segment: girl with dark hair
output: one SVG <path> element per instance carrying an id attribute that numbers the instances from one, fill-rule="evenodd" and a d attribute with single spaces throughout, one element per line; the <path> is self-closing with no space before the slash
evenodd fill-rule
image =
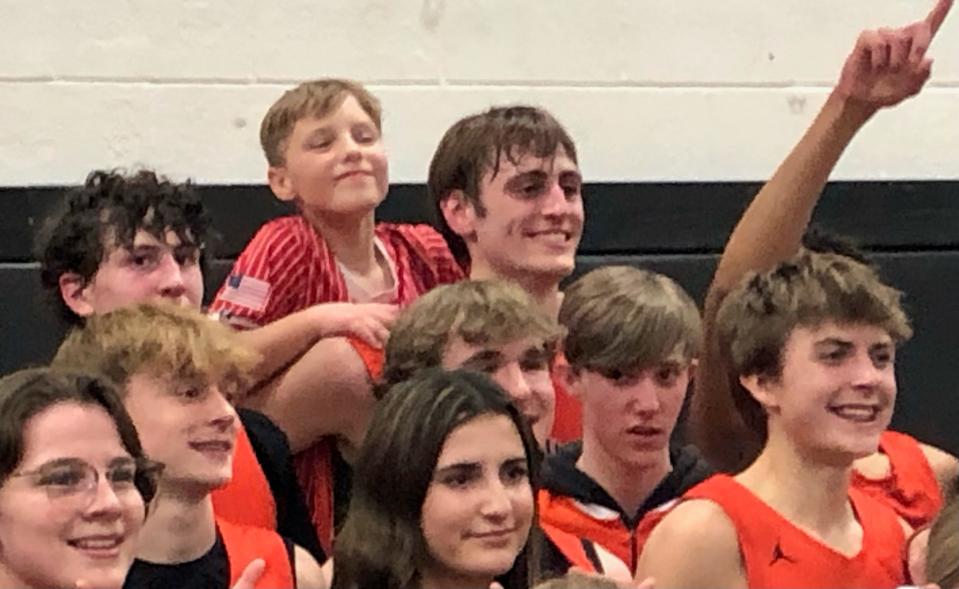
<path id="1" fill-rule="evenodd" d="M 507 589 L 529 588 L 538 578 L 539 542 L 533 523 L 536 519 L 533 482 L 538 468 L 538 449 L 528 425 L 503 391 L 486 376 L 466 371 L 429 369 L 391 389 L 379 404 L 363 444 L 356 465 L 352 502 L 343 530 L 336 540 L 334 589 L 380 588 L 385 589 L 488 589 L 495 580 Z"/>
<path id="2" fill-rule="evenodd" d="M 146 506 L 154 495 L 158 465 L 146 460 L 135 429 L 116 392 L 105 382 L 85 375 L 43 368 L 20 371 L 0 380 L 0 568 L 0 588 L 120 588 L 134 557 L 137 536 L 145 518 Z"/>

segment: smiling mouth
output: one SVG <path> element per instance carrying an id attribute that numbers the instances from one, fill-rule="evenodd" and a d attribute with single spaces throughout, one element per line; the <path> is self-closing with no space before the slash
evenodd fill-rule
<path id="1" fill-rule="evenodd" d="M 880 407 L 875 405 L 853 404 L 828 406 L 827 410 L 844 420 L 851 421 L 857 423 L 870 423 L 876 420 L 880 413 Z"/>
<path id="2" fill-rule="evenodd" d="M 67 544 L 76 549 L 94 558 L 114 558 L 119 554 L 119 550 L 125 539 L 124 535 L 98 535 L 68 540 Z"/>
<path id="3" fill-rule="evenodd" d="M 340 175 L 336 177 L 337 182 L 338 181 L 355 177 L 362 177 L 373 176 L 370 172 L 358 170 L 356 171 L 348 172 Z"/>
<path id="4" fill-rule="evenodd" d="M 233 444 L 227 441 L 217 440 L 190 442 L 189 445 L 192 449 L 202 453 L 210 453 L 221 454 L 231 453 L 233 449 Z"/>
<path id="5" fill-rule="evenodd" d="M 569 242 L 572 238 L 572 233 L 568 231 L 556 230 L 552 230 L 548 231 L 529 232 L 524 235 L 527 237 L 533 239 L 549 239 L 555 241 Z"/>

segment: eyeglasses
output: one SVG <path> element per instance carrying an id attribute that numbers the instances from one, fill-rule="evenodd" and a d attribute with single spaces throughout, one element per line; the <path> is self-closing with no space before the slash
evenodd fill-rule
<path id="1" fill-rule="evenodd" d="M 68 501 L 72 499 L 88 499 L 87 508 L 94 499 L 100 478 L 100 472 L 93 466 L 84 460 L 75 458 L 65 458 L 51 461 L 33 470 L 14 473 L 11 477 L 33 477 L 34 485 L 43 489 L 51 500 L 60 501 Z M 104 475 L 114 493 L 120 496 L 131 491 L 135 491 L 139 483 L 158 479 L 163 470 L 164 464 L 143 459 L 119 459 L 109 465 Z"/>

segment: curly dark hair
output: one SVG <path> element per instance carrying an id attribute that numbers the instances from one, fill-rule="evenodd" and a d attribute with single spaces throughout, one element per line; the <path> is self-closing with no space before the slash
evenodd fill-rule
<path id="1" fill-rule="evenodd" d="M 142 170 L 128 174 L 118 170 L 95 170 L 88 175 L 83 186 L 68 192 L 56 211 L 47 219 L 37 237 L 35 254 L 41 265 L 41 281 L 58 313 L 68 324 L 75 325 L 83 321 L 63 302 L 59 289 L 59 278 L 66 273 L 76 273 L 86 282 L 93 278 L 111 247 L 131 247 L 138 231 L 144 230 L 162 241 L 166 231 L 172 230 L 183 244 L 196 245 L 202 252 L 212 238 L 212 221 L 191 181 L 175 183 L 151 170 Z M 205 264 L 206 256 L 201 254 L 201 264 Z"/>

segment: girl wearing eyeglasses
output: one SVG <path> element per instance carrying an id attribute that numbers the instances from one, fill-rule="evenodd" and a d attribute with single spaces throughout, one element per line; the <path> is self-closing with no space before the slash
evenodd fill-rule
<path id="1" fill-rule="evenodd" d="M 112 386 L 103 381 L 79 374 L 43 368 L 20 371 L 0 380 L 0 588 L 33 588 L 74 589 L 78 587 L 120 589 L 135 554 L 137 536 L 145 518 L 146 507 L 155 492 L 155 476 L 159 469 L 146 460 L 134 426 Z"/>

